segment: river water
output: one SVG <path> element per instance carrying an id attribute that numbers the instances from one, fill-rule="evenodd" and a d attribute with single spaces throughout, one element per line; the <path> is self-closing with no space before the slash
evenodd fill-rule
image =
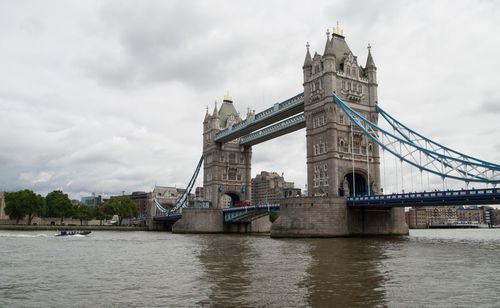
<path id="1" fill-rule="evenodd" d="M 88 236 L 66 237 L 55 237 L 52 232 L 0 231 L 0 307 L 149 307 L 156 306 L 179 307 L 329 307 L 361 306 L 392 307 L 410 306 L 415 307 L 427 306 L 500 307 L 500 229 L 453 230 L 412 230 L 408 237 L 388 238 L 282 239 L 272 239 L 267 236 L 221 235 L 183 235 L 155 232 L 110 232 L 96 231 Z"/>

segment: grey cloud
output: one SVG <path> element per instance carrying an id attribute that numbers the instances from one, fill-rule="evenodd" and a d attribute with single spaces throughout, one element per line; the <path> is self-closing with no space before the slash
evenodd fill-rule
<path id="1" fill-rule="evenodd" d="M 491 113 L 495 114 L 500 113 L 500 99 L 492 99 L 487 101 L 486 101 L 481 104 L 478 109 L 479 112 L 484 113 L 491 114 Z"/>

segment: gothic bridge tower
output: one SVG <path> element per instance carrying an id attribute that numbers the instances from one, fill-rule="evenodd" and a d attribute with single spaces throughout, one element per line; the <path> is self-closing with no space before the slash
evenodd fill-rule
<path id="1" fill-rule="evenodd" d="M 203 141 L 204 173 L 203 183 L 205 199 L 210 200 L 213 208 L 223 208 L 235 205 L 236 202 L 245 201 L 250 203 L 251 195 L 251 161 L 252 151 L 250 146 L 240 147 L 238 138 L 225 144 L 216 143 L 214 140 L 217 132 L 241 121 L 242 120 L 236 110 L 233 104 L 232 98 L 226 95 L 219 110 L 218 111 L 216 102 L 212 115 L 207 111 L 203 123 Z M 251 116 L 250 111 L 246 116 Z"/>
<path id="2" fill-rule="evenodd" d="M 375 107 L 377 100 L 377 88 L 376 69 L 369 46 L 367 59 L 365 67 L 359 66 L 357 57 L 352 52 L 346 42 L 342 31 L 337 24 L 331 36 L 327 31 L 327 39 L 323 55 L 315 54 L 311 57 L 308 44 L 303 68 L 306 124 L 308 189 L 310 196 L 341 196 L 345 194 L 358 195 L 380 193 L 380 166 L 379 147 L 363 136 L 362 132 L 350 123 L 349 119 L 333 102 L 332 93 L 334 92 L 355 110 L 375 123 L 379 122 Z"/>

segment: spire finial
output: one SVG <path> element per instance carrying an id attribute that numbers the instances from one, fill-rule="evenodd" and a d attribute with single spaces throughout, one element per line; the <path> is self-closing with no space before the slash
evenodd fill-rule
<path id="1" fill-rule="evenodd" d="M 326 32 L 327 38 L 328 40 L 330 37 L 330 32 L 328 28 Z"/>
<path id="2" fill-rule="evenodd" d="M 310 44 L 308 43 L 310 42 L 306 42 L 306 47 L 308 52 L 309 50 Z"/>
<path id="3" fill-rule="evenodd" d="M 339 22 L 338 20 L 336 24 L 336 25 L 333 29 L 333 33 L 338 35 L 343 36 L 343 29 L 341 29 Z"/>
<path id="4" fill-rule="evenodd" d="M 368 43 L 367 47 L 370 53 L 371 50 L 371 47 L 373 47 L 369 44 L 371 43 Z"/>
<path id="5" fill-rule="evenodd" d="M 223 99 L 224 102 L 231 102 L 233 101 L 231 96 L 229 96 L 229 91 L 226 91 L 226 94 Z"/>

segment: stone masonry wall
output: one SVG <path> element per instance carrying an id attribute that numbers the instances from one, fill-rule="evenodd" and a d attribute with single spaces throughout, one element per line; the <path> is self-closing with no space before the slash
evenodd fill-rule
<path id="1" fill-rule="evenodd" d="M 224 231 L 223 214 L 221 209 L 209 209 L 189 208 L 185 208 L 182 212 L 182 218 L 176 222 L 173 226 L 172 231 L 174 233 L 220 233 Z"/>
<path id="2" fill-rule="evenodd" d="M 351 235 L 407 235 L 409 231 L 405 219 L 404 208 L 390 208 L 386 209 L 380 208 L 378 209 L 348 209 L 348 219 L 349 231 Z"/>
<path id="3" fill-rule="evenodd" d="M 306 198 L 296 198 L 284 200 L 281 206 L 279 218 L 274 223 L 271 228 L 271 237 L 327 237 L 350 236 L 377 235 L 408 235 L 408 227 L 405 221 L 404 212 L 404 208 L 380 209 L 357 209 L 347 208 L 346 198 L 304 197 Z"/>
<path id="4" fill-rule="evenodd" d="M 349 235 L 347 224 L 347 216 L 346 199 L 342 198 L 314 197 L 298 198 L 284 199 L 281 205 L 279 218 L 273 224 L 271 228 L 271 237 L 328 237 L 345 236 Z"/>

